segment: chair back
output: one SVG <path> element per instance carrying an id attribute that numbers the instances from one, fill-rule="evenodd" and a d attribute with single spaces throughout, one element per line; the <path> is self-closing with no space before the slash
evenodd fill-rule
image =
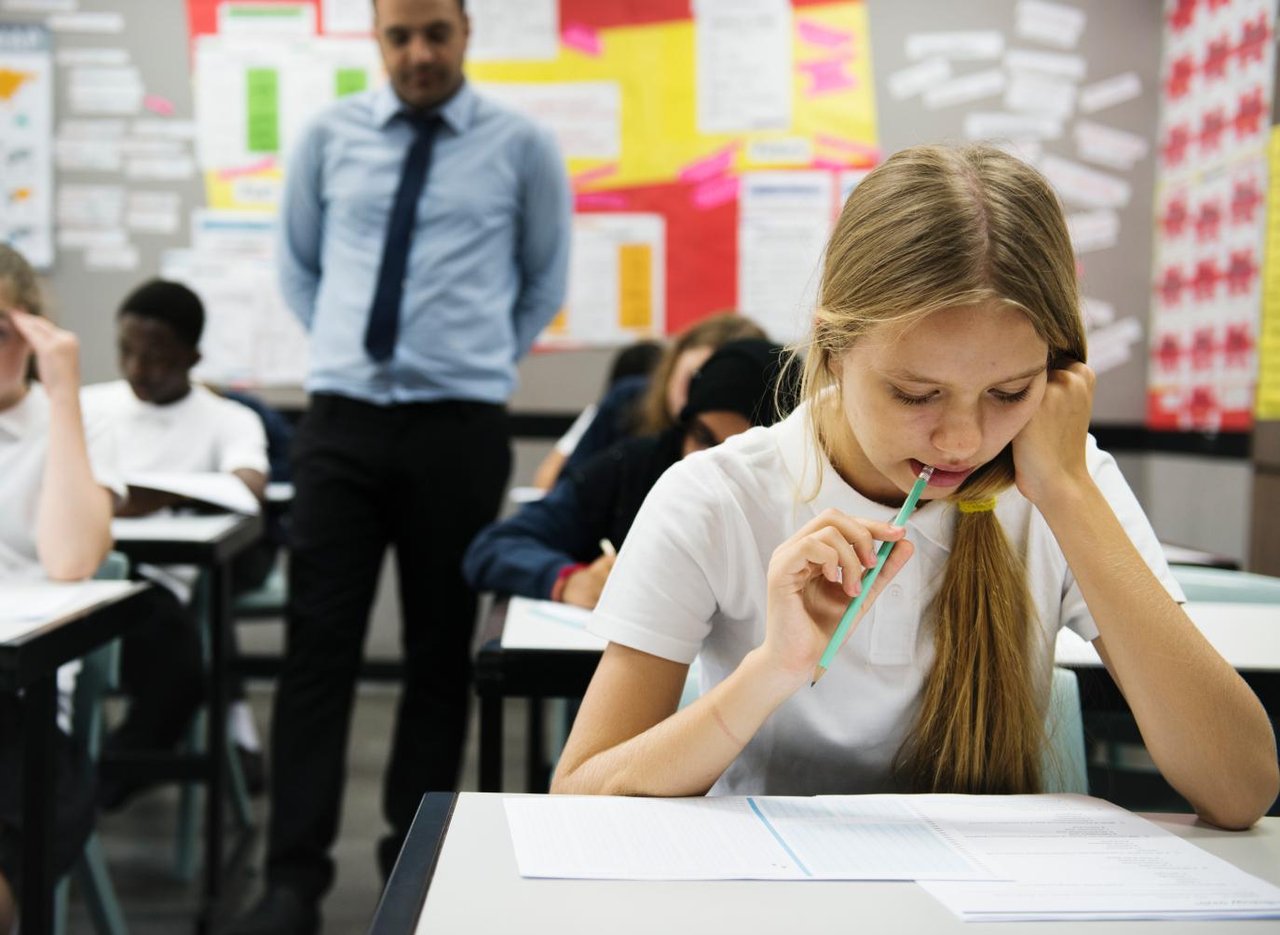
<path id="1" fill-rule="evenodd" d="M 1280 578 L 1246 572 L 1207 567 L 1184 565 L 1171 565 L 1170 569 L 1190 602 L 1249 603 L 1280 604 Z"/>
<path id="2" fill-rule="evenodd" d="M 1083 725 L 1079 689 L 1076 675 L 1073 671 L 1055 666 L 1052 671 L 1051 691 L 1045 726 L 1047 740 L 1042 757 L 1043 791 L 1089 794 Z"/>

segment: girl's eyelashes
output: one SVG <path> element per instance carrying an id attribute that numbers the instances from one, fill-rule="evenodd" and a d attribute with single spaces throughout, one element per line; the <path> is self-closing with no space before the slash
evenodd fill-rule
<path id="1" fill-rule="evenodd" d="M 939 395 L 935 392 L 928 393 L 921 395 L 912 395 L 896 387 L 890 387 L 892 397 L 899 402 L 908 405 L 922 405 L 930 402 Z M 994 390 L 990 391 L 993 398 L 1000 402 L 1012 404 L 1025 400 L 1030 393 L 1031 385 L 1027 386 L 1015 392 L 1003 392 Z"/>
<path id="2" fill-rule="evenodd" d="M 1010 393 L 996 391 L 992 391 L 993 396 L 999 401 L 1007 403 L 1016 403 L 1025 400 L 1028 396 L 1030 392 L 1031 386 L 1029 385 L 1018 391 Z"/>
<path id="3" fill-rule="evenodd" d="M 917 396 L 909 394 L 895 387 L 891 387 L 891 391 L 894 398 L 900 402 L 909 405 L 922 405 L 932 400 L 936 395 L 936 393 L 929 393 Z"/>

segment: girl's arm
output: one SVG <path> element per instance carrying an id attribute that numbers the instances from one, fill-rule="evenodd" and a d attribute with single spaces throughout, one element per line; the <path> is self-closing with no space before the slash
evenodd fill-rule
<path id="1" fill-rule="evenodd" d="M 1225 828 L 1247 828 L 1266 812 L 1280 790 L 1275 738 L 1263 706 L 1243 680 L 1212 647 L 1152 573 L 1087 470 L 1083 451 L 1095 376 L 1082 363 L 1065 370 L 1051 371 L 1042 408 L 1013 443 L 1019 486 L 1045 517 L 1065 556 L 1100 633 L 1094 645 L 1129 703 L 1151 756 L 1168 782 L 1192 804 L 1200 818 Z"/>
<path id="2" fill-rule="evenodd" d="M 56 580 L 75 580 L 93 575 L 111 547 L 112 494 L 96 481 L 90 466 L 79 401 L 78 342 L 74 335 L 39 317 L 13 311 L 12 320 L 34 351 L 42 383 L 51 403 L 47 453 L 37 509 L 36 528 L 37 553 L 47 576 Z"/>
<path id="3" fill-rule="evenodd" d="M 875 563 L 874 539 L 898 541 L 861 611 L 863 615 L 913 552 L 901 528 L 825 511 L 775 550 L 768 572 L 768 615 L 765 643 L 750 652 L 727 678 L 684 710 L 676 711 L 688 666 L 612 643 L 607 648 L 587 692 L 553 780 L 553 793 L 676 796 L 705 794 L 778 706 L 808 683 L 844 608 L 858 589 L 862 572 Z"/>

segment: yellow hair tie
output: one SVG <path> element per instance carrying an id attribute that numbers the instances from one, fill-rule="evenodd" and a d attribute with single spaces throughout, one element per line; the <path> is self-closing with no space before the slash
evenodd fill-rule
<path id="1" fill-rule="evenodd" d="M 994 510 L 997 502 L 995 497 L 983 499 L 958 501 L 957 505 L 960 512 L 966 514 L 989 512 Z"/>

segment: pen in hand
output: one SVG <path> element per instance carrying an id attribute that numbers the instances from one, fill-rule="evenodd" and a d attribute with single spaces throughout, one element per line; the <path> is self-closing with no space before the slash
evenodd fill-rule
<path id="1" fill-rule="evenodd" d="M 814 671 L 811 687 L 825 674 L 871 589 L 893 547 L 892 542 L 883 542 L 878 550 L 875 565 L 865 572 L 861 580 L 861 590 L 847 607 L 829 641 Z M 933 474 L 933 467 L 925 465 L 898 513 L 893 524 L 897 526 L 904 526 Z"/>

